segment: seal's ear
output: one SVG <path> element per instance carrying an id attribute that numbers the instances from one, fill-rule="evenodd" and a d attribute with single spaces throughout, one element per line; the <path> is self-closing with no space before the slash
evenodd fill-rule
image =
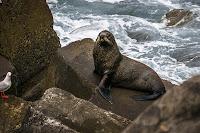
<path id="1" fill-rule="evenodd" d="M 100 41 L 100 37 L 98 36 L 97 35 L 96 42 L 99 42 Z"/>

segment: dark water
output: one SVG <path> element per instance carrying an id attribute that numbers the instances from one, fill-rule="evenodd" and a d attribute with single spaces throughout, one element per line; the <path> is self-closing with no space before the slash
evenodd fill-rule
<path id="1" fill-rule="evenodd" d="M 126 0 L 122 1 L 118 0 L 60 0 L 47 0 L 53 14 L 54 20 L 54 28 L 60 38 L 62 46 L 64 46 L 73 41 L 87 37 L 95 39 L 100 31 L 106 29 L 112 32 L 115 36 L 121 52 L 125 55 L 140 61 L 150 66 L 163 78 L 178 84 L 194 75 L 200 74 L 200 4 L 200 0 Z M 177 8 L 189 9 L 195 13 L 194 19 L 182 27 L 172 27 L 170 28 L 166 27 L 162 21 L 162 16 L 170 10 Z"/>

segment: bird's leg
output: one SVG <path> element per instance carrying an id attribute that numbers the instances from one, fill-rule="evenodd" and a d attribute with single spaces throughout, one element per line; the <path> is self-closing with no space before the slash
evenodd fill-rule
<path id="1" fill-rule="evenodd" d="M 4 91 L 3 93 L 2 91 L 3 95 L 2 97 L 4 101 L 8 101 L 7 100 L 9 97 L 5 95 Z"/>
<path id="2" fill-rule="evenodd" d="M 3 96 L 1 90 L 0 93 L 1 98 Z"/>

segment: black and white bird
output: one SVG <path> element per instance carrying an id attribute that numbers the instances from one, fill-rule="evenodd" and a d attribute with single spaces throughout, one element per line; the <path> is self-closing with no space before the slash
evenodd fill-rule
<path id="1" fill-rule="evenodd" d="M 9 71 L 6 75 L 5 79 L 4 80 L 0 82 L 0 93 L 3 100 L 4 100 L 8 99 L 8 95 L 7 97 L 4 92 L 8 90 L 11 86 L 12 82 L 11 81 L 11 77 L 12 73 L 10 72 Z"/>

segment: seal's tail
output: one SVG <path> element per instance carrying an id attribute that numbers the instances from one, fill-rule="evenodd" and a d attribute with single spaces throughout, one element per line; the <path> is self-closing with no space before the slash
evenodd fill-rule
<path id="1" fill-rule="evenodd" d="M 147 95 L 137 96 L 133 98 L 137 101 L 143 101 L 150 100 L 154 100 L 158 98 L 163 94 L 165 93 L 163 92 L 164 93 L 160 92 L 154 92 L 154 93 L 150 95 Z"/>

